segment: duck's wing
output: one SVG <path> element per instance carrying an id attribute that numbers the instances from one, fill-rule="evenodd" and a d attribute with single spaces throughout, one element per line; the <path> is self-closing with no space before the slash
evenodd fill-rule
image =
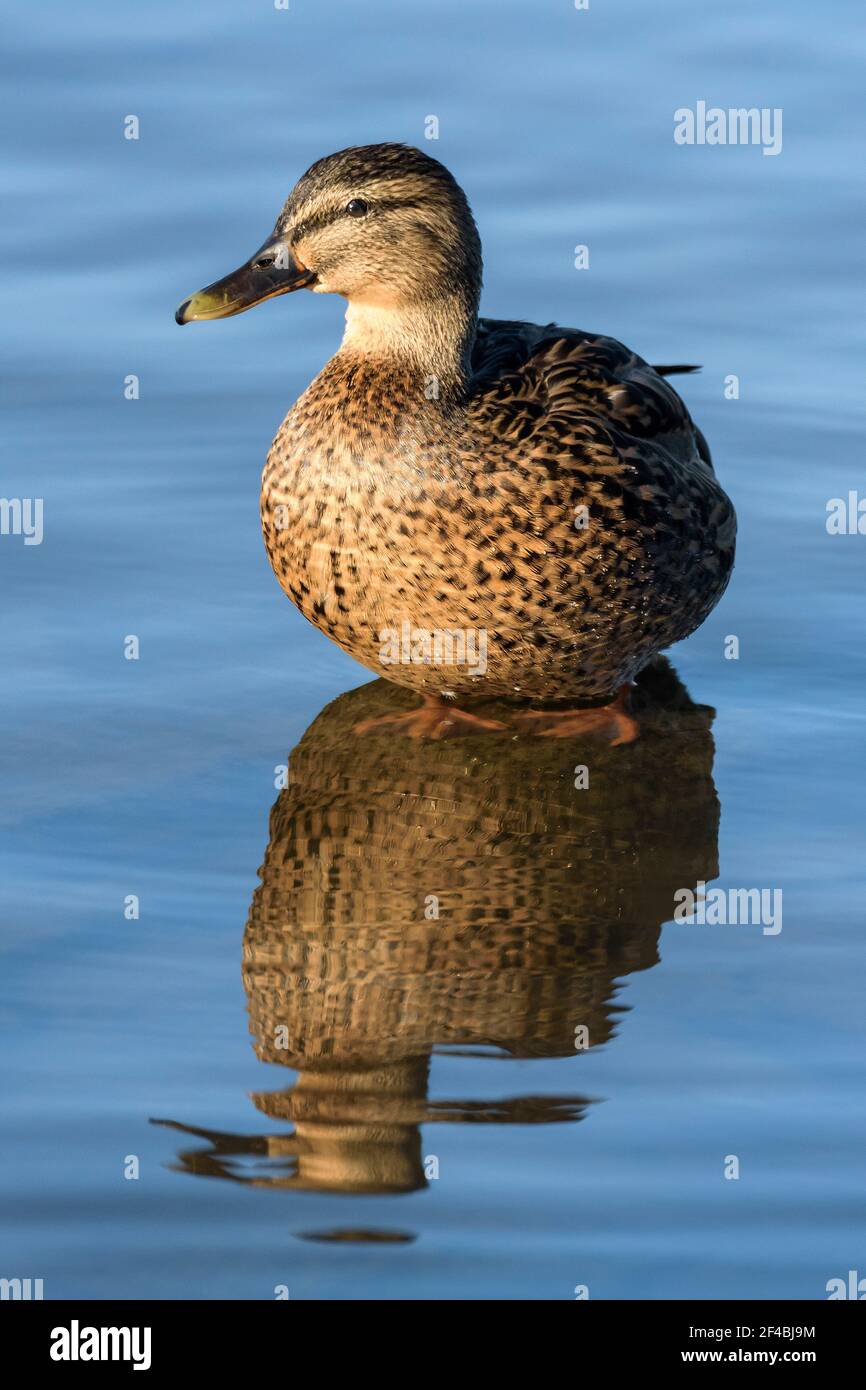
<path id="1" fill-rule="evenodd" d="M 614 339 L 552 324 L 541 325 L 481 318 L 473 351 L 472 413 L 503 439 L 526 440 L 540 429 L 553 432 L 582 420 L 586 427 L 594 423 L 604 432 L 611 431 L 664 449 L 678 461 L 712 469 L 709 449 L 678 394 L 664 377 L 698 369 L 687 364 L 654 367 Z"/>
<path id="2" fill-rule="evenodd" d="M 615 340 L 561 327 L 481 320 L 476 344 L 469 414 L 478 441 L 474 507 L 493 507 L 486 523 L 500 549 L 537 590 L 542 574 L 546 623 L 587 624 L 601 614 L 595 635 L 582 631 L 583 647 L 610 648 L 623 623 L 636 623 L 648 653 L 683 638 L 701 622 L 723 592 L 733 564 L 736 527 L 735 511 L 714 475 L 708 449 L 677 393 L 653 367 Z"/>

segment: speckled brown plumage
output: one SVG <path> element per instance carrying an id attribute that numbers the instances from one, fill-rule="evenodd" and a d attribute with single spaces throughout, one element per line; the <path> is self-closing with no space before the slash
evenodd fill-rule
<path id="1" fill-rule="evenodd" d="M 654 653 L 687 636 L 706 618 L 727 585 L 734 558 L 734 509 L 715 478 L 708 449 L 681 399 L 662 374 L 615 340 L 568 328 L 477 318 L 482 268 L 478 236 L 465 196 L 446 169 L 421 152 L 395 144 L 350 149 L 320 161 L 297 183 L 264 250 L 269 267 L 276 247 L 291 261 L 285 284 L 274 270 L 259 298 L 304 284 L 345 295 L 349 303 L 344 343 L 288 414 L 273 443 L 263 477 L 261 508 L 266 549 L 279 583 L 307 618 L 370 670 L 418 691 L 461 697 L 500 696 L 542 702 L 603 701 L 631 679 Z M 255 300 L 230 277 L 198 312 L 178 311 L 182 319 L 238 312 Z M 417 632 L 458 635 L 442 661 L 409 658 Z M 486 645 L 483 663 L 462 650 L 481 634 Z M 409 632 L 395 660 L 394 633 Z"/>
<path id="2" fill-rule="evenodd" d="M 734 510 L 717 482 L 684 406 L 667 383 L 617 342 L 574 331 L 481 321 L 473 360 L 476 371 L 466 401 L 454 410 L 426 400 L 415 376 L 337 355 L 289 414 L 272 447 L 262 484 L 262 520 L 268 554 L 279 581 L 304 615 L 370 669 L 415 689 L 559 700 L 605 697 L 634 674 L 654 652 L 686 636 L 701 623 L 725 589 L 733 560 Z M 484 629 L 487 634 L 487 671 L 476 676 L 467 668 L 381 663 L 381 630 L 399 628 L 403 619 L 420 629 Z M 589 509 L 585 528 L 575 525 L 581 506 Z"/>

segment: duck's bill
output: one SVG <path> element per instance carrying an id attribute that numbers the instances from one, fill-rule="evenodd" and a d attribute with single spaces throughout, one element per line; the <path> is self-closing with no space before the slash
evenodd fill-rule
<path id="1" fill-rule="evenodd" d="M 175 312 L 176 323 L 183 325 L 188 322 L 224 318 L 238 314 L 268 299 L 311 285 L 315 280 L 315 274 L 298 263 L 283 242 L 267 243 L 244 265 L 185 300 Z"/>

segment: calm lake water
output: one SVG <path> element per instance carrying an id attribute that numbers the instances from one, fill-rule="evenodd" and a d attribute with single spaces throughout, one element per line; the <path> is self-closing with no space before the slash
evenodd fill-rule
<path id="1" fill-rule="evenodd" d="M 863 486 L 862 29 L 856 4 L 665 4 L 475 3 L 229 3 L 69 6 L 50 0 L 13 21 L 2 61 L 14 142 L 3 225 L 7 426 L 2 495 L 44 499 L 44 543 L 2 536 L 3 1099 L 1 1276 L 44 1278 L 46 1297 L 272 1298 L 280 1285 L 294 1298 L 571 1298 L 582 1284 L 593 1298 L 824 1298 L 827 1280 L 866 1268 L 863 793 L 865 536 L 827 534 L 826 502 Z M 573 787 L 582 745 L 510 739 L 418 746 L 348 740 L 350 723 L 394 698 L 299 617 L 272 579 L 259 534 L 258 489 L 262 460 L 281 416 L 338 343 L 342 305 L 305 294 L 179 333 L 172 312 L 186 294 L 235 266 L 263 241 L 292 182 L 317 156 L 382 138 L 418 142 L 450 166 L 469 193 L 486 247 L 485 312 L 610 332 L 652 360 L 704 363 L 682 387 L 740 514 L 738 569 L 720 608 L 671 658 L 683 687 L 647 694 L 647 733 L 633 748 L 591 751 L 591 790 Z M 673 111 L 697 104 L 782 108 L 783 150 L 675 145 Z M 782 931 L 673 922 L 674 892 L 697 885 L 782 890 Z M 123 139 L 126 116 L 139 116 L 140 139 Z M 589 247 L 589 270 L 574 269 L 575 246 Z M 127 636 L 139 637 L 140 659 L 123 659 Z"/>

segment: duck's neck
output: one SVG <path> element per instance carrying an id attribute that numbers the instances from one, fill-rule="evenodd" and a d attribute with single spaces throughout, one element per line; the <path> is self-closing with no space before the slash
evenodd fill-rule
<path id="1" fill-rule="evenodd" d="M 477 325 L 476 309 L 456 294 L 429 304 L 390 306 L 349 302 L 346 314 L 346 325 L 339 356 L 368 359 L 370 366 L 380 362 L 383 368 L 397 369 L 417 376 L 419 390 L 425 400 L 440 400 L 445 403 L 462 399 L 465 395 L 470 375 L 470 359 Z"/>

